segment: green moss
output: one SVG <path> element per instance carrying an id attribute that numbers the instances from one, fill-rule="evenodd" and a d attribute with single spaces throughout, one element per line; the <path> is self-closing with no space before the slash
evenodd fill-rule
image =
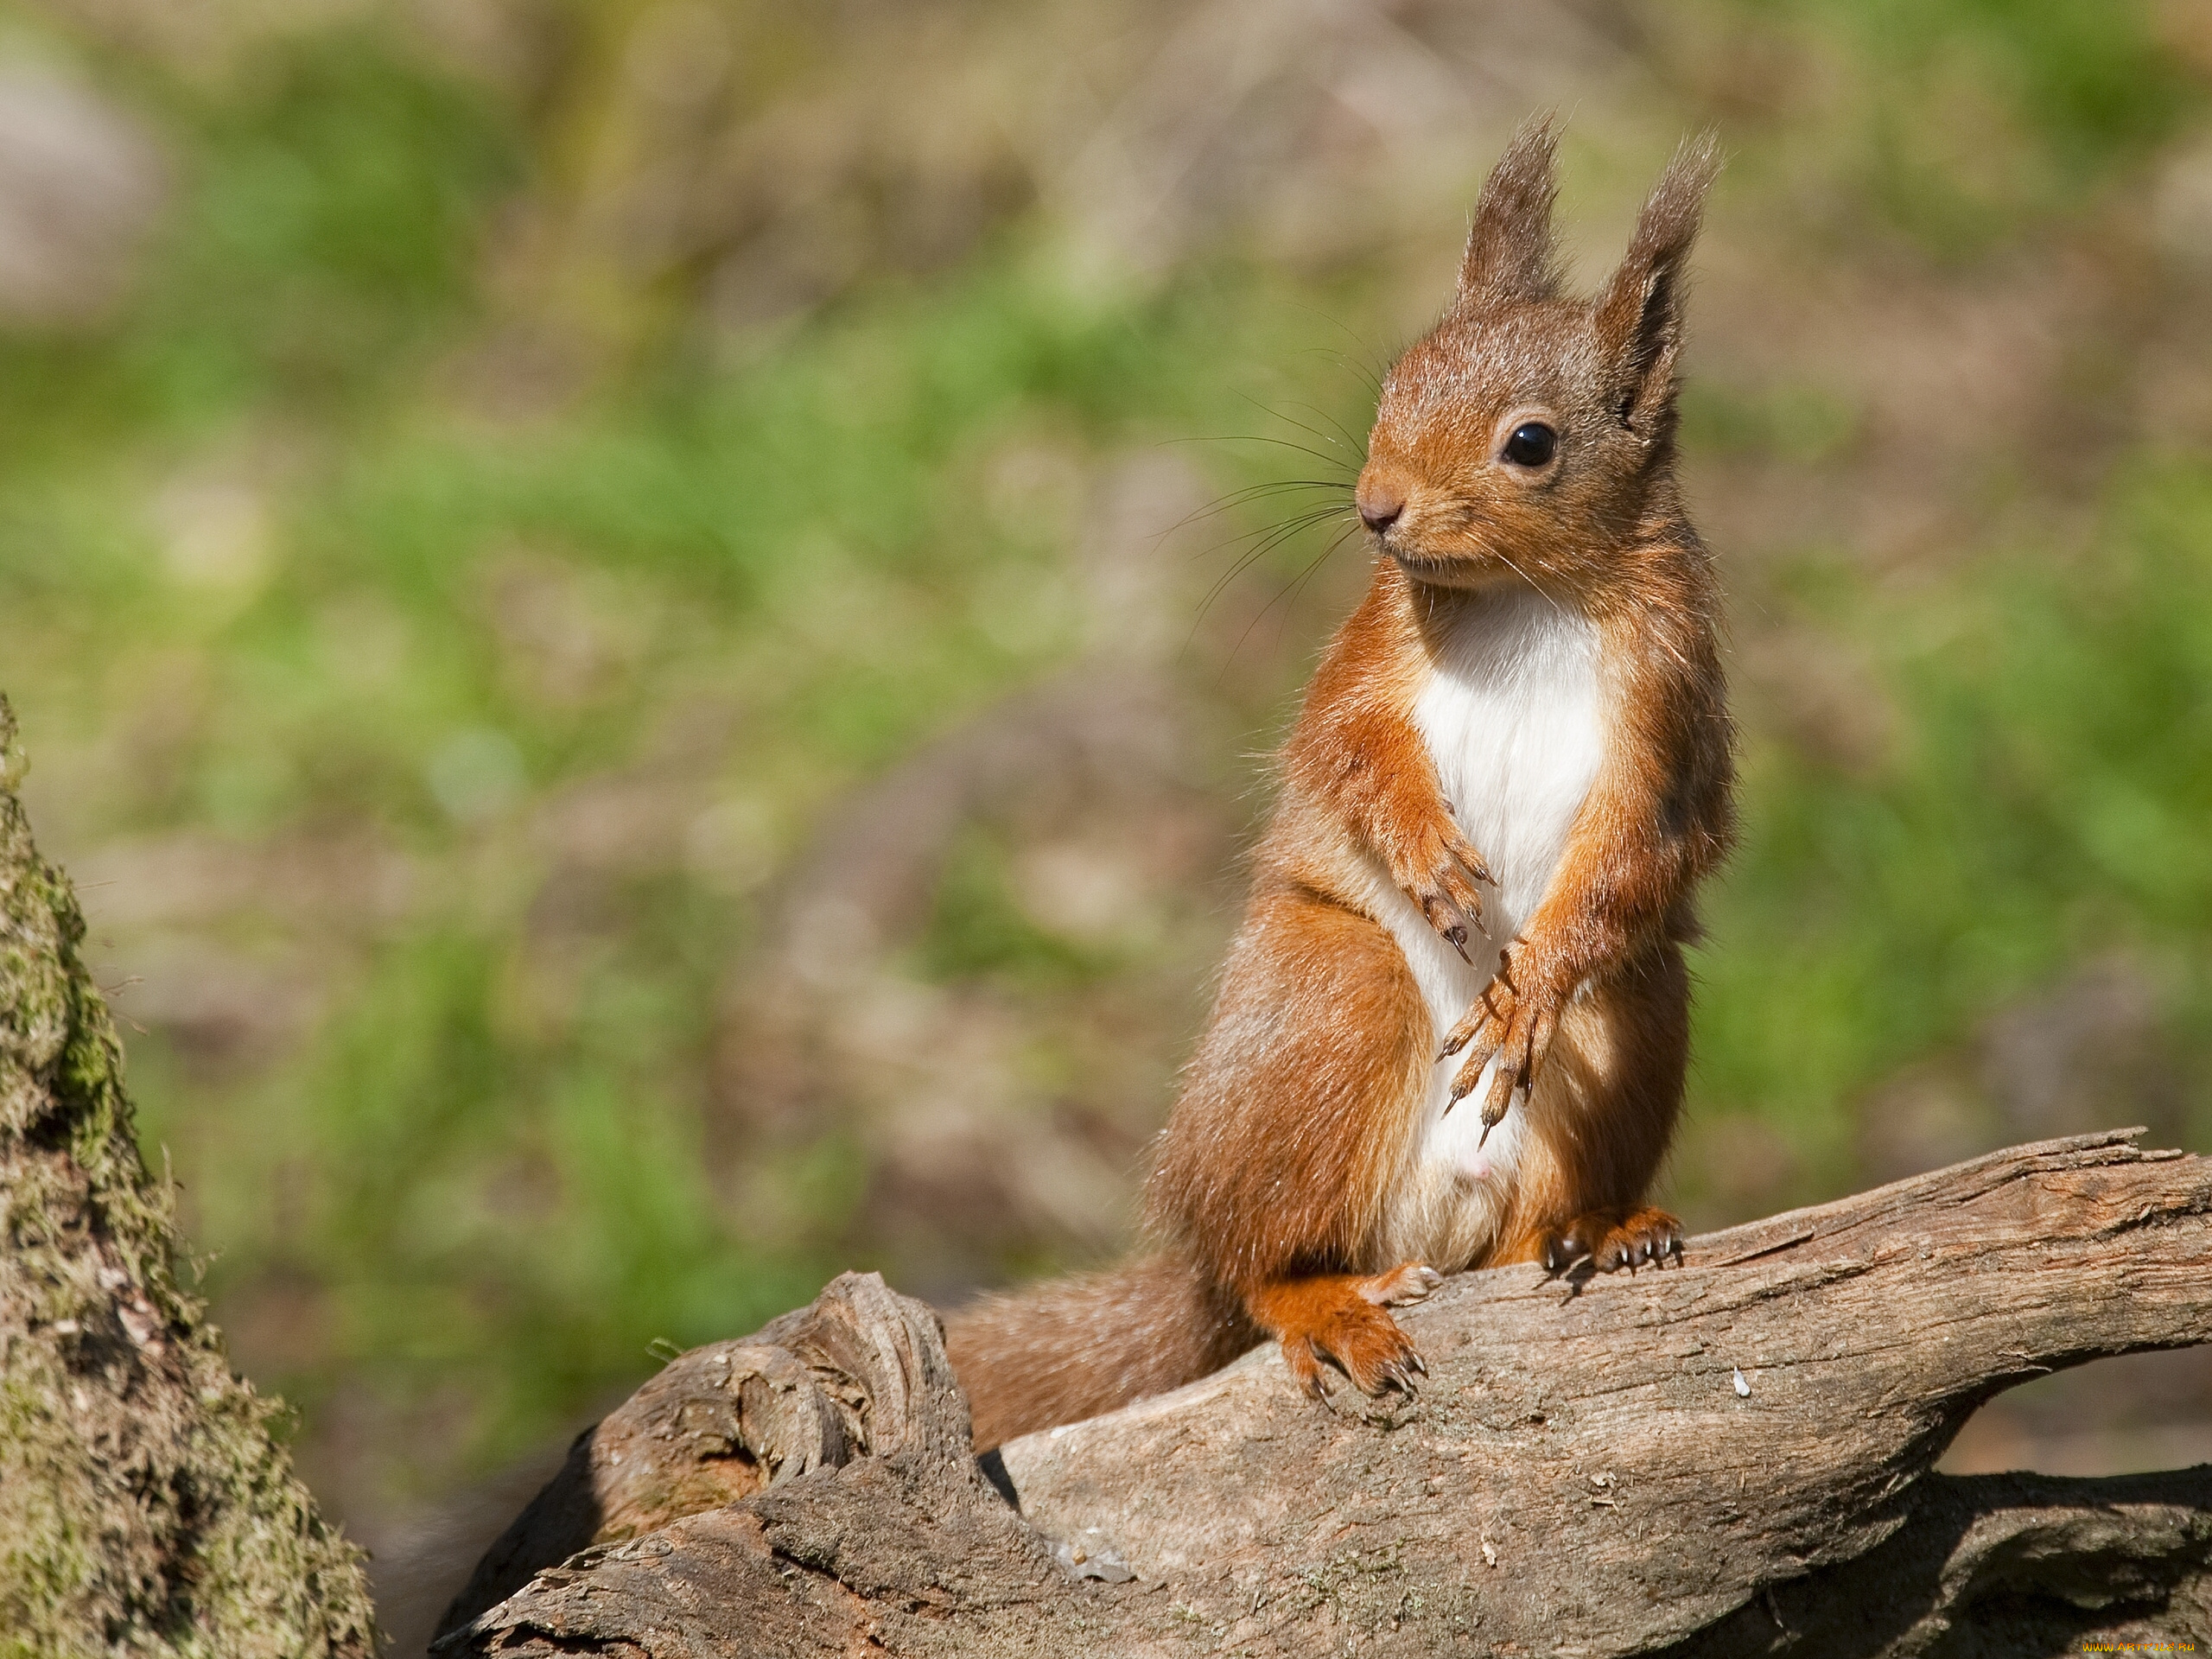
<path id="1" fill-rule="evenodd" d="M 39 858 L 12 785 L 22 769 L 13 762 L 0 775 L 0 1187 L 8 1196 L 0 1268 L 0 1653 L 12 1656 L 168 1655 L 243 1659 L 372 1652 L 371 1615 L 357 1552 L 318 1517 L 277 1435 L 282 1409 L 231 1374 L 218 1332 L 179 1282 L 169 1192 L 151 1179 L 139 1154 L 115 1028 L 77 953 L 84 924 L 67 879 Z M 0 753 L 15 755 L 13 714 L 0 698 Z"/>

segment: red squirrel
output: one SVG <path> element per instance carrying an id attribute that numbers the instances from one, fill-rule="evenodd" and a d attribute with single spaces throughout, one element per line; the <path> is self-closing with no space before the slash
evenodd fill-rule
<path id="1" fill-rule="evenodd" d="M 1643 1203 L 1676 1122 L 1686 1072 L 1693 888 L 1732 843 L 1732 734 L 1716 635 L 1719 601 L 1708 554 L 1688 518 L 1675 477 L 1676 376 L 1687 263 L 1718 152 L 1709 137 L 1685 144 L 1647 200 L 1624 262 L 1592 301 L 1564 295 L 1552 228 L 1556 128 L 1541 118 L 1517 133 L 1482 190 L 1451 308 L 1387 373 L 1354 502 L 1376 552 L 1372 587 L 1326 649 L 1281 758 L 1279 803 L 1255 857 L 1249 907 L 1147 1185 L 1154 1253 L 1125 1267 L 982 1299 L 947 1321 L 950 1357 L 970 1398 L 977 1449 L 1192 1382 L 1271 1335 L 1300 1383 L 1323 1394 L 1327 1364 L 1368 1394 L 1411 1389 L 1422 1363 L 1389 1309 L 1425 1297 L 1446 1272 L 1516 1262 L 1609 1271 L 1680 1255 L 1677 1221 Z"/>

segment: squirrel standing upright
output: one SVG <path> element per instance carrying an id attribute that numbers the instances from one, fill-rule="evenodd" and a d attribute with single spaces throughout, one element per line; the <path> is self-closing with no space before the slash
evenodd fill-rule
<path id="1" fill-rule="evenodd" d="M 1421 1363 L 1388 1309 L 1427 1294 L 1443 1272 L 1521 1262 L 1613 1269 L 1680 1253 L 1676 1221 L 1643 1205 L 1677 1119 L 1687 1061 L 1692 889 L 1732 844 L 1732 749 L 1709 556 L 1687 518 L 1675 478 L 1675 386 L 1686 264 L 1718 154 L 1709 137 L 1684 145 L 1645 203 L 1624 261 L 1593 301 L 1563 296 L 1551 226 L 1556 128 L 1542 118 L 1517 133 L 1482 191 L 1451 308 L 1388 372 L 1355 500 L 1377 555 L 1371 589 L 1326 650 L 1281 758 L 1280 803 L 1255 855 L 1249 906 L 1147 1188 L 1156 1253 L 1124 1267 L 982 1299 L 948 1320 L 949 1355 L 971 1402 L 977 1448 L 1183 1385 L 1272 1335 L 1303 1385 L 1321 1393 L 1326 1362 L 1367 1393 L 1410 1388 Z"/>

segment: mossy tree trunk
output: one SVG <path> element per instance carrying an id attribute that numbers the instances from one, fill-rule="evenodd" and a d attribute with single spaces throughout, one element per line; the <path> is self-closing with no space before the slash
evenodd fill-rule
<path id="1" fill-rule="evenodd" d="M 147 1173 L 136 1139 L 116 1029 L 78 953 L 84 923 L 67 880 L 38 855 L 16 790 L 24 769 L 11 711 L 0 698 L 0 1197 L 7 1236 L 0 1257 L 0 1659 L 48 1656 L 370 1656 L 375 1644 L 359 1554 L 319 1517 L 278 1437 L 281 1408 L 230 1371 L 219 1332 L 180 1283 L 169 1191 Z"/>

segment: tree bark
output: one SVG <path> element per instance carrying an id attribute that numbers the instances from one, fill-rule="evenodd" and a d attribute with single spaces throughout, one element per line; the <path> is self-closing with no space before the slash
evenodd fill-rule
<path id="1" fill-rule="evenodd" d="M 0 1200 L 6 1233 L 0 1255 L 0 1651 L 14 1656 L 215 1655 L 232 1659 L 372 1655 L 371 1610 L 357 1552 L 320 1520 L 276 1433 L 282 1410 L 231 1373 L 219 1334 L 180 1283 L 168 1187 L 150 1179 L 139 1155 L 115 1029 L 77 953 L 84 924 L 66 878 L 38 857 L 16 789 L 24 769 L 10 709 L 0 698 Z"/>
<path id="2" fill-rule="evenodd" d="M 1694 1240 L 1680 1268 L 1555 1281 L 1530 1266 L 1462 1275 L 1403 1317 L 1431 1370 L 1418 1398 L 1316 1403 L 1298 1392 L 1270 1346 L 1178 1393 L 1012 1444 L 982 1465 L 967 1454 L 968 1417 L 931 1313 L 868 1276 L 844 1275 L 810 1309 L 681 1358 L 574 1448 L 568 1466 L 481 1564 L 434 1652 L 512 1655 L 1404 1653 L 1956 1655 L 2076 1652 L 2085 1641 L 2212 1641 L 2212 1468 L 2104 1480 L 1936 1475 L 1931 1465 L 1972 1411 L 2010 1383 L 2104 1356 L 2212 1341 L 2212 1160 L 2140 1149 L 2120 1130 L 2013 1149 L 1872 1192 Z"/>

